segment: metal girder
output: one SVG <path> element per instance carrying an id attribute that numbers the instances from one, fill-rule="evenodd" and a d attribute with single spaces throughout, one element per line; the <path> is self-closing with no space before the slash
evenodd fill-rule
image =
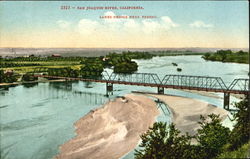
<path id="1" fill-rule="evenodd" d="M 198 88 L 215 89 L 224 89 L 226 90 L 227 88 L 223 80 L 219 77 L 200 76 L 196 76 L 180 75 L 166 75 L 163 79 L 162 81 L 162 85 L 176 86 L 183 87 Z"/>
<path id="2" fill-rule="evenodd" d="M 157 74 L 146 73 L 142 73 L 126 74 L 122 74 L 112 73 L 110 76 L 109 81 L 114 81 L 131 82 L 135 83 L 150 84 L 161 84 L 161 81 Z"/>
<path id="3" fill-rule="evenodd" d="M 230 85 L 228 88 L 229 91 L 241 91 L 245 92 L 249 94 L 249 90 L 250 92 L 249 87 L 250 89 L 249 84 L 249 79 L 234 79 L 234 80 Z"/>
<path id="4" fill-rule="evenodd" d="M 61 78 L 73 80 L 77 80 L 95 82 L 112 83 L 130 85 L 135 85 L 148 86 L 164 88 L 186 89 L 195 90 L 205 91 L 218 92 L 230 93 L 243 94 L 250 95 L 249 88 L 249 79 L 236 79 L 231 83 L 229 87 L 226 86 L 224 82 L 220 77 L 200 76 L 178 75 L 165 75 L 162 81 L 157 74 L 151 73 L 137 73 L 129 74 L 113 73 L 109 74 L 107 71 L 103 71 L 101 76 L 95 77 L 85 78 L 81 78 L 61 77 L 56 76 L 52 78 Z M 38 67 L 34 69 L 34 73 L 37 72 L 48 71 L 48 68 L 42 67 Z"/>

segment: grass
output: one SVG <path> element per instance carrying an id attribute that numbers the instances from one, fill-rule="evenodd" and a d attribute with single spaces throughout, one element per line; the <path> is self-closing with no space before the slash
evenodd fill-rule
<path id="1" fill-rule="evenodd" d="M 229 152 L 227 151 L 221 154 L 216 158 L 219 159 L 230 159 L 228 158 L 232 159 L 234 158 L 237 159 L 242 159 L 240 158 L 244 159 L 249 157 L 250 155 L 250 142 L 248 142 L 248 143 L 244 145 L 238 149 L 234 151 Z"/>
<path id="2" fill-rule="evenodd" d="M 40 67 L 49 68 L 59 68 L 70 67 L 74 69 L 80 69 L 81 65 L 77 64 L 79 65 L 67 64 L 60 65 L 52 64 L 54 65 L 38 66 L 34 66 L 20 67 L 16 67 L 2 68 L 0 69 L 7 70 L 13 70 L 14 72 L 23 74 L 28 72 L 32 72 L 37 68 L 42 68 Z"/>

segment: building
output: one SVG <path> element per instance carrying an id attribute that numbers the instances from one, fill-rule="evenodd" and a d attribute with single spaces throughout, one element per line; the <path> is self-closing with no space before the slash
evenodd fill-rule
<path id="1" fill-rule="evenodd" d="M 61 55 L 59 54 L 52 54 L 51 58 L 52 57 L 61 57 Z"/>

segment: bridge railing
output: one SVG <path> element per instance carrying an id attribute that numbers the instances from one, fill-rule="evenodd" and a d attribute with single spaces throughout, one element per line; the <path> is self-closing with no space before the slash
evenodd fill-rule
<path id="1" fill-rule="evenodd" d="M 110 76 L 109 80 L 111 81 L 124 82 L 136 83 L 149 84 L 161 84 L 161 81 L 157 74 L 147 73 L 140 73 L 126 74 L 112 73 Z"/>
<path id="2" fill-rule="evenodd" d="M 197 76 L 179 75 L 167 75 L 163 78 L 162 83 L 164 85 L 175 87 L 176 86 L 186 88 L 190 87 L 195 88 L 210 89 L 219 90 L 223 89 L 226 90 L 227 88 L 227 87 L 224 82 L 220 77 L 199 76 Z"/>
<path id="3" fill-rule="evenodd" d="M 229 91 L 240 91 L 245 92 L 243 91 L 248 92 L 249 92 L 249 79 L 245 79 L 239 78 L 241 79 L 234 79 L 234 80 L 230 85 L 228 88 Z"/>
<path id="4" fill-rule="evenodd" d="M 207 91 L 225 92 L 249 94 L 249 79 L 236 79 L 227 87 L 221 77 L 200 76 L 178 75 L 165 75 L 163 79 L 161 80 L 157 74 L 151 73 L 137 73 L 129 74 L 113 73 L 109 74 L 108 72 L 104 71 L 103 71 L 101 75 L 102 76 L 88 77 L 79 77 L 75 78 L 67 77 L 60 77 L 56 76 L 53 78 L 69 78 L 69 80 L 73 80 L 92 81 L 100 80 L 100 82 L 111 82 L 113 81 L 118 83 L 131 84 L 145 84 L 151 86 L 164 87 L 168 88 L 189 89 L 197 89 Z M 48 68 L 44 67 L 38 67 L 34 69 L 34 73 L 44 72 L 48 71 Z"/>

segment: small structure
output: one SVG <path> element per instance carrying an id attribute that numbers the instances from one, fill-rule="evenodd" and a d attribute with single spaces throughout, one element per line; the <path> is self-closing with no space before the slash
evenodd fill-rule
<path id="1" fill-rule="evenodd" d="M 177 71 L 180 72 L 183 70 L 181 68 L 177 68 Z"/>
<path id="2" fill-rule="evenodd" d="M 178 64 L 173 62 L 172 65 L 174 66 L 178 66 Z"/>
<path id="3" fill-rule="evenodd" d="M 4 73 L 6 75 L 13 75 L 14 73 L 14 71 L 12 70 L 5 70 Z"/>
<path id="4" fill-rule="evenodd" d="M 52 57 L 61 57 L 61 55 L 59 54 L 52 54 L 51 58 Z"/>

